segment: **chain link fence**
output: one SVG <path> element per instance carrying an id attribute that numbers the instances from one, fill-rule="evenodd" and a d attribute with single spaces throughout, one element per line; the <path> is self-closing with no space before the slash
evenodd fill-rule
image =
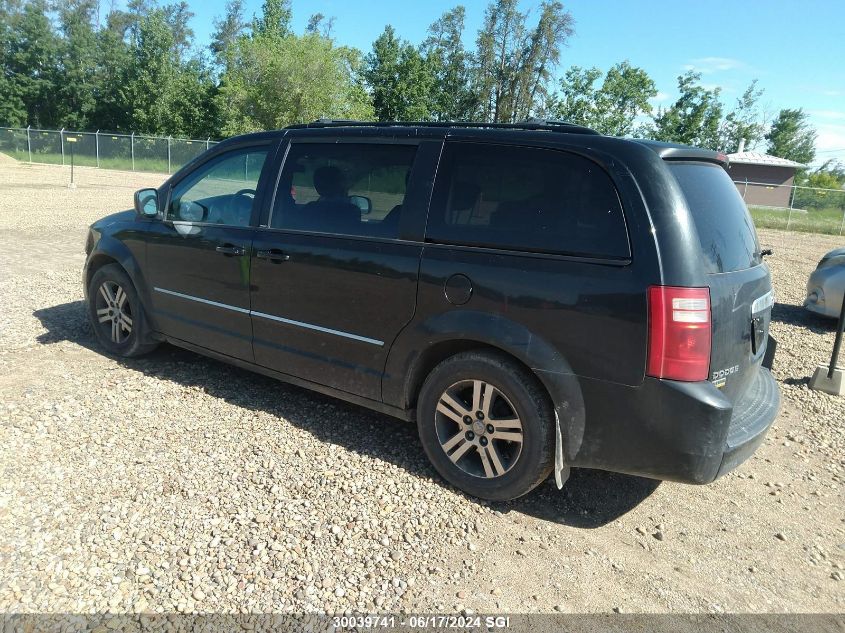
<path id="1" fill-rule="evenodd" d="M 82 132 L 0 127 L 0 151 L 24 162 L 48 164 L 69 165 L 72 157 L 75 165 L 125 170 L 172 173 L 212 146 L 217 141 L 102 132 Z M 826 189 L 748 181 L 734 181 L 749 209 L 757 227 L 839 235 L 845 234 L 845 190 Z"/>
<path id="2" fill-rule="evenodd" d="M 803 186 L 746 181 L 733 181 L 742 195 L 758 228 L 773 228 L 791 231 L 837 235 L 845 235 L 845 190 L 828 189 Z"/>
<path id="3" fill-rule="evenodd" d="M 211 139 L 202 140 L 102 132 L 80 132 L 65 130 L 44 130 L 32 128 L 10 128 L 0 127 L 0 152 L 7 154 L 18 160 L 31 163 L 69 165 L 73 159 L 74 165 L 124 170 L 172 173 L 215 144 Z"/>

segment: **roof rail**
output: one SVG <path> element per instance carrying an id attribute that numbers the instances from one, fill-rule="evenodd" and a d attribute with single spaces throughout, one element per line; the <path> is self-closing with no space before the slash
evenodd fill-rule
<path id="1" fill-rule="evenodd" d="M 399 121 L 377 122 L 322 118 L 310 123 L 289 125 L 286 129 L 320 128 L 339 127 L 375 127 L 379 128 L 400 127 L 423 127 L 449 129 L 454 128 L 483 129 L 508 129 L 512 130 L 547 131 L 570 133 L 599 135 L 600 133 L 587 127 L 561 121 L 531 118 L 523 122 L 515 123 L 498 123 L 454 121 L 435 122 L 415 121 Z"/>

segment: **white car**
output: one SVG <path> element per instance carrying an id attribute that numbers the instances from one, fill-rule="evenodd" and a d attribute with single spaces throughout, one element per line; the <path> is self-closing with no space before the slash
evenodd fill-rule
<path id="1" fill-rule="evenodd" d="M 842 307 L 843 297 L 845 297 L 845 247 L 829 251 L 820 261 L 815 271 L 810 275 L 807 287 L 807 295 L 803 306 L 810 311 L 827 317 L 838 318 Z"/>

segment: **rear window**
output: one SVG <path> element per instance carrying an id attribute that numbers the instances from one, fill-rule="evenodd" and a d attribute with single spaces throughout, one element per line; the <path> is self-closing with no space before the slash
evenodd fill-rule
<path id="1" fill-rule="evenodd" d="M 703 163 L 668 163 L 684 194 L 695 224 L 705 259 L 708 264 L 708 272 L 717 273 L 747 269 L 760 263 L 759 244 L 755 228 L 745 203 L 724 169 L 718 165 Z"/>
<path id="2" fill-rule="evenodd" d="M 567 152 L 546 149 L 462 142 L 449 142 L 438 170 L 426 234 L 428 241 L 544 253 L 581 255 L 606 258 L 628 258 L 630 254 L 625 221 L 617 192 L 608 174 L 590 160 Z"/>

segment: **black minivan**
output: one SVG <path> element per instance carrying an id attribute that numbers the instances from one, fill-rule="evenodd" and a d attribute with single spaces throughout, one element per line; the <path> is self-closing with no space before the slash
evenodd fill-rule
<path id="1" fill-rule="evenodd" d="M 422 448 L 443 478 L 474 496 L 498 500 L 520 497 L 553 473 L 561 486 L 571 467 L 586 467 L 691 483 L 708 483 L 751 456 L 778 413 L 779 392 L 770 372 L 775 343 L 768 335 L 774 293 L 750 215 L 727 173 L 725 155 L 697 148 L 603 136 L 579 126 L 539 121 L 514 124 L 320 122 L 242 136 L 218 144 L 173 175 L 160 188 L 137 191 L 134 210 L 107 216 L 90 227 L 83 283 L 91 322 L 104 350 L 118 356 L 138 356 L 163 341 L 418 423 Z"/>

